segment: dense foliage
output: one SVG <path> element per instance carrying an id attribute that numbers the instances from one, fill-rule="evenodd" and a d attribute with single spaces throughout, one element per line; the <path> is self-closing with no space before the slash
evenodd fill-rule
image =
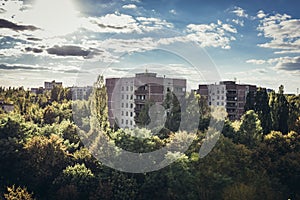
<path id="1" fill-rule="evenodd" d="M 248 110 L 244 115 L 241 120 L 236 122 L 226 121 L 221 136 L 213 150 L 204 158 L 199 158 L 199 150 L 204 140 L 210 119 L 209 110 L 201 96 L 196 96 L 201 113 L 197 136 L 187 151 L 183 154 L 172 164 L 158 171 L 134 174 L 121 172 L 110 168 L 98 161 L 82 143 L 85 138 L 80 138 L 78 134 L 96 138 L 93 132 L 93 128 L 98 127 L 109 135 L 112 142 L 123 149 L 134 152 L 151 152 L 168 144 L 176 134 L 172 123 L 178 124 L 178 107 L 173 105 L 177 104 L 171 95 L 164 103 L 165 108 L 171 108 L 166 128 L 157 135 L 149 135 L 148 131 L 144 129 L 134 130 L 129 134 L 121 130 L 108 128 L 106 103 L 100 102 L 107 99 L 102 77 L 93 94 L 98 94 L 97 99 L 92 98 L 87 101 L 80 101 L 72 102 L 69 89 L 56 87 L 51 91 L 36 95 L 21 88 L 0 88 L 0 99 L 14 104 L 15 108 L 13 112 L 8 113 L 0 109 L 0 199 L 88 199 L 92 200 L 101 199 L 253 199 L 300 199 L 300 96 L 292 95 L 287 97 L 283 92 L 283 87 L 276 93 L 267 94 L 265 90 L 259 88 L 256 102 L 247 102 Z M 93 106 L 98 108 L 98 112 L 90 111 Z M 195 111 L 193 107 L 186 109 L 191 112 Z M 186 137 L 185 133 L 180 133 L 182 137 Z M 134 137 L 139 135 L 144 137 Z"/>

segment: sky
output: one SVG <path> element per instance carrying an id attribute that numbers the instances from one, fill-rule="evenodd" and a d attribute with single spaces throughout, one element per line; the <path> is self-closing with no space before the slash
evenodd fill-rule
<path id="1" fill-rule="evenodd" d="M 188 89 L 196 89 L 198 84 L 213 83 L 224 80 L 234 80 L 242 84 L 252 84 L 277 90 L 280 85 L 284 84 L 286 93 L 296 93 L 300 85 L 300 0 L 255 0 L 249 1 L 225 0 L 120 0 L 116 1 L 102 0 L 0 0 L 0 85 L 5 87 L 14 86 L 23 86 L 27 88 L 42 86 L 44 81 L 62 81 L 65 86 L 77 86 L 92 85 L 99 74 L 109 77 L 117 77 L 132 76 L 136 73 L 145 71 L 156 72 L 160 76 L 183 78 L 187 79 Z"/>

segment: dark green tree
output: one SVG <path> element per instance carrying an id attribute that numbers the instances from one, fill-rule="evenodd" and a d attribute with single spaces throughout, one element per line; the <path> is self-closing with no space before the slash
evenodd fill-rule
<path id="1" fill-rule="evenodd" d="M 181 108 L 180 103 L 178 99 L 174 93 L 169 90 L 167 91 L 166 97 L 163 103 L 163 105 L 167 112 L 167 117 L 165 125 L 166 128 L 174 132 L 178 131 L 179 127 L 180 127 L 181 117 Z"/>
<path id="2" fill-rule="evenodd" d="M 135 120 L 137 124 L 138 125 L 142 127 L 144 127 L 149 124 L 151 120 L 149 116 L 149 111 L 150 107 L 155 103 L 153 101 L 147 100 L 145 104 L 136 118 L 136 120 Z"/>
<path id="3" fill-rule="evenodd" d="M 252 110 L 256 109 L 255 108 L 255 95 L 253 91 L 249 91 L 246 97 L 246 102 L 244 108 L 245 111 Z"/>
<path id="4" fill-rule="evenodd" d="M 64 89 L 60 86 L 54 86 L 52 90 L 51 91 L 51 95 L 50 93 L 51 97 L 51 100 L 52 102 L 55 101 L 59 102 L 64 99 Z"/>
<path id="5" fill-rule="evenodd" d="M 257 114 L 252 110 L 249 110 L 243 115 L 241 119 L 241 124 L 238 133 L 238 142 L 244 144 L 249 147 L 252 148 L 260 141 L 261 141 L 263 132 L 262 129 L 260 121 L 258 118 Z"/>
<path id="6" fill-rule="evenodd" d="M 258 88 L 255 98 L 255 107 L 254 109 L 260 121 L 261 121 L 261 125 L 263 129 L 263 133 L 266 134 L 267 134 L 271 131 L 272 127 L 272 122 L 269 103 L 269 98 L 267 92 L 265 88 Z"/>
<path id="7" fill-rule="evenodd" d="M 300 133 L 299 130 L 299 126 L 300 108 L 300 95 L 293 95 L 287 99 L 289 103 L 289 111 L 288 128 L 290 132 L 292 130 L 297 132 Z"/>
<path id="8" fill-rule="evenodd" d="M 277 131 L 281 131 L 283 134 L 287 134 L 288 132 L 288 127 L 289 109 L 289 105 L 287 100 L 284 94 L 284 87 L 282 84 L 279 88 L 279 92 L 277 94 L 273 93 L 271 93 L 270 101 L 271 113 L 272 118 L 273 130 Z"/>

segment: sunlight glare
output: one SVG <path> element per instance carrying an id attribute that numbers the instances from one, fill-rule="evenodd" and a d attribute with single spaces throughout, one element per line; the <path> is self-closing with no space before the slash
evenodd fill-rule
<path id="1" fill-rule="evenodd" d="M 79 13 L 76 8 L 72 0 L 36 0 L 33 6 L 33 9 L 28 12 L 27 19 L 36 26 L 44 30 L 46 35 L 51 37 L 56 36 L 60 36 L 68 34 L 74 32 L 79 26 L 78 15 Z"/>

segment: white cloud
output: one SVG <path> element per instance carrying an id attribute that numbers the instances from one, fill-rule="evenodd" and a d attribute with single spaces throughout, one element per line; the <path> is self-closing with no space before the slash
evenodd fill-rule
<path id="1" fill-rule="evenodd" d="M 235 28 L 228 24 L 223 24 L 222 27 L 225 31 L 233 33 L 237 33 L 237 30 Z"/>
<path id="2" fill-rule="evenodd" d="M 173 28 L 173 24 L 161 19 L 157 18 L 149 17 L 151 18 L 143 17 L 138 17 L 136 18 L 140 25 L 139 27 L 145 31 L 152 31 L 161 29 L 166 28 Z"/>
<path id="3" fill-rule="evenodd" d="M 114 13 L 112 14 L 108 14 L 104 16 L 96 18 L 97 17 L 89 17 L 86 21 L 86 23 L 82 23 L 84 28 L 91 31 L 96 32 L 119 33 L 136 33 L 140 34 L 166 28 L 173 28 L 173 24 L 161 19 L 150 17 L 152 18 L 143 17 L 139 17 L 135 18 L 130 15 L 123 14 L 119 13 Z"/>
<path id="4" fill-rule="evenodd" d="M 269 61 L 272 62 L 277 62 L 275 69 L 283 71 L 298 73 L 300 73 L 300 56 L 296 56 L 294 57 L 282 57 L 275 59 Z"/>
<path id="5" fill-rule="evenodd" d="M 123 5 L 122 8 L 125 9 L 135 9 L 138 7 L 134 4 L 126 4 L 128 5 Z"/>
<path id="6" fill-rule="evenodd" d="M 190 41 L 194 41 L 199 43 L 201 47 L 220 47 L 224 49 L 230 49 L 230 42 L 236 39 L 232 36 L 232 33 L 237 33 L 237 30 L 229 24 L 223 24 L 219 19 L 217 23 L 217 24 L 213 23 L 209 24 L 189 24 L 187 27 L 187 32 L 190 33 L 186 36 Z"/>
<path id="7" fill-rule="evenodd" d="M 246 63 L 248 63 L 258 65 L 264 64 L 267 62 L 264 60 L 250 59 L 251 60 L 247 60 Z"/>
<path id="8" fill-rule="evenodd" d="M 170 13 L 174 15 L 178 15 L 177 14 L 176 10 L 172 9 L 168 11 L 170 12 L 168 13 Z"/>
<path id="9" fill-rule="evenodd" d="M 231 12 L 237 15 L 239 17 L 243 17 L 248 18 L 248 15 L 245 10 L 239 7 L 235 6 L 233 11 Z"/>
<path id="10" fill-rule="evenodd" d="M 137 52 L 141 51 L 150 50 L 156 47 L 158 43 L 153 40 L 153 38 L 145 37 L 147 38 L 135 39 L 108 39 L 98 44 L 101 46 L 107 47 L 107 49 L 111 50 L 116 53 L 122 53 Z"/>
<path id="11" fill-rule="evenodd" d="M 88 18 L 91 23 L 88 23 L 84 24 L 84 28 L 96 32 L 102 32 L 123 33 L 130 33 L 134 32 L 141 33 L 141 29 L 138 27 L 138 23 L 137 22 L 132 16 L 124 14 L 115 13 L 113 14 L 108 14 L 104 16 L 96 18 L 97 17 L 90 17 Z"/>
<path id="12" fill-rule="evenodd" d="M 263 10 L 261 10 L 257 12 L 257 17 L 260 19 L 266 17 L 266 15 Z"/>
<path id="13" fill-rule="evenodd" d="M 283 71 L 287 72 L 300 73 L 300 56 L 290 57 L 291 56 L 287 56 L 283 57 L 279 57 L 273 58 L 266 60 L 257 60 L 255 59 L 247 60 L 246 63 L 256 64 L 257 65 L 268 64 L 272 67 L 271 68 L 277 71 Z"/>
<path id="14" fill-rule="evenodd" d="M 284 53 L 297 52 L 300 48 L 300 19 L 292 19 L 291 15 L 283 14 L 276 14 L 274 15 L 266 16 L 261 19 L 260 24 L 257 29 L 262 34 L 259 34 L 263 36 L 270 39 L 270 41 L 259 45 L 258 46 L 266 48 L 276 49 L 281 50 L 275 53 Z"/>
<path id="15" fill-rule="evenodd" d="M 232 22 L 243 27 L 244 25 L 244 20 L 236 19 L 232 19 Z"/>

